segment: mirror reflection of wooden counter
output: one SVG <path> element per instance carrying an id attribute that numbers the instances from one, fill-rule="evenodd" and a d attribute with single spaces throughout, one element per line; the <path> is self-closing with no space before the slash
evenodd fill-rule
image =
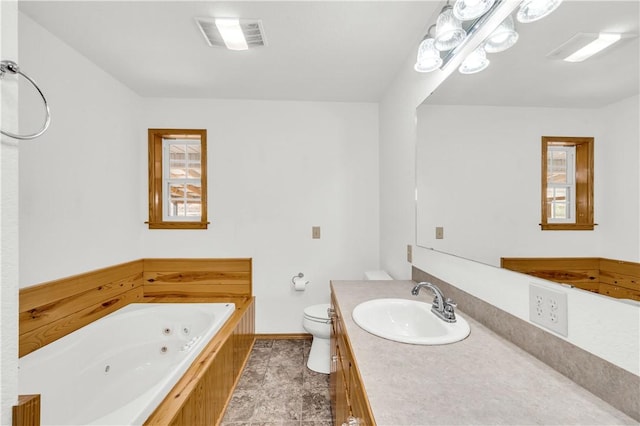
<path id="1" fill-rule="evenodd" d="M 621 299 L 629 299 L 640 301 L 640 263 L 594 257 L 534 258 L 513 258 L 501 257 L 501 267 L 559 283 L 569 285 L 596 293 L 602 294 Z"/>

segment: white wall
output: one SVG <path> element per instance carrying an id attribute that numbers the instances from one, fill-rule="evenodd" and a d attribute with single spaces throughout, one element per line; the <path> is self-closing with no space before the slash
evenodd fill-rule
<path id="1" fill-rule="evenodd" d="M 639 97 L 635 96 L 611 105 L 601 111 L 601 119 L 604 124 L 603 133 L 604 143 L 600 144 L 596 141 L 596 183 L 597 199 L 601 206 L 596 218 L 603 236 L 601 243 L 602 256 L 617 259 L 635 259 L 636 262 L 640 261 L 640 167 L 640 126 Z M 635 256 L 629 257 L 629 253 L 635 253 Z"/>
<path id="2" fill-rule="evenodd" d="M 640 226 L 637 194 L 640 184 L 636 160 L 638 151 L 638 96 L 601 109 L 525 108 L 474 106 L 447 106 L 426 104 L 418 108 L 417 170 L 418 182 L 417 244 L 498 266 L 502 257 L 534 257 L 543 255 L 552 257 L 597 256 L 640 262 L 638 231 Z M 554 136 L 591 136 L 595 138 L 595 194 L 594 205 L 596 229 L 588 232 L 540 232 L 540 139 L 541 135 Z M 435 226 L 445 226 L 445 239 L 435 240 Z"/>
<path id="3" fill-rule="evenodd" d="M 444 69 L 422 74 L 414 71 L 415 53 L 420 40 L 416 40 L 415 48 L 410 48 L 406 62 L 399 70 L 394 80 L 385 92 L 379 105 L 380 165 L 380 256 L 381 267 L 389 272 L 395 279 L 406 279 L 411 277 L 411 265 L 407 260 L 407 245 L 415 245 L 415 185 L 416 109 L 451 73 L 456 71 L 465 56 L 471 52 L 509 15 L 517 8 L 518 2 L 507 2 L 477 31 L 456 57 L 452 58 Z M 437 16 L 433 16 L 425 22 L 433 22 Z M 428 32 L 426 26 L 423 33 Z"/>
<path id="4" fill-rule="evenodd" d="M 415 178 L 415 151 L 416 121 L 415 110 L 443 79 L 442 74 L 418 75 L 413 70 L 414 57 L 412 52 L 393 83 L 387 90 L 380 105 L 380 133 L 381 171 L 380 204 L 381 264 L 397 278 L 410 277 L 410 266 L 406 261 L 406 244 L 415 240 L 415 204 L 414 200 Z M 640 348 L 640 308 L 612 300 L 608 298 L 574 290 L 569 296 L 569 336 L 568 341 L 638 375 L 640 367 L 637 355 Z M 528 302 L 528 287 L 531 277 L 414 246 L 414 265 L 514 315 L 527 320 L 523 308 Z M 451 63 L 449 70 L 456 69 L 457 63 Z M 637 150 L 632 158 L 638 159 Z"/>
<path id="5" fill-rule="evenodd" d="M 457 66 L 454 60 L 447 71 L 437 70 L 429 74 L 420 74 L 413 71 L 413 64 L 415 60 L 412 54 L 400 71 L 394 82 L 386 92 L 379 106 L 380 162 L 380 239 L 381 267 L 389 272 L 396 279 L 407 279 L 411 277 L 411 264 L 407 261 L 406 250 L 407 245 L 414 245 L 416 240 L 415 231 L 415 182 L 416 158 L 415 153 L 416 143 L 416 108 L 448 75 Z"/>
<path id="6" fill-rule="evenodd" d="M 20 47 L 23 54 L 21 66 L 30 70 L 46 94 L 52 109 L 52 126 L 40 139 L 20 145 L 20 282 L 22 287 L 142 257 L 253 257 L 254 292 L 257 298 L 257 331 L 267 333 L 302 333 L 302 311 L 307 305 L 329 301 L 329 279 L 360 279 L 365 270 L 379 268 L 378 123 L 377 104 L 142 99 L 26 16 L 20 13 Z M 147 133 L 148 127 L 181 128 L 208 128 L 210 228 L 206 231 L 148 230 L 144 224 L 147 217 Z M 26 91 L 20 108 L 22 128 L 30 129 L 40 125 L 39 98 L 29 98 Z M 300 271 L 311 281 L 306 292 L 293 292 L 289 280 Z M 311 226 L 322 226 L 322 239 L 311 240 Z"/>
<path id="7" fill-rule="evenodd" d="M 377 269 L 379 264 L 378 205 L 378 113 L 376 104 L 361 104 L 261 101 L 145 99 L 139 146 L 141 184 L 138 203 L 140 222 L 147 218 L 147 176 L 145 131 L 148 127 L 183 128 L 207 128 L 208 171 L 209 229 L 205 231 L 145 230 L 143 236 L 143 257 L 253 257 L 253 289 L 257 302 L 256 330 L 260 333 L 302 333 L 302 311 L 306 305 L 329 302 L 329 279 L 360 279 L 366 269 Z M 305 292 L 293 292 L 290 279 L 300 271 L 311 283 Z M 321 240 L 311 239 L 311 226 L 321 226 Z"/>
<path id="8" fill-rule="evenodd" d="M 1 380 L 0 393 L 0 425 L 11 424 L 11 407 L 16 404 L 18 391 L 17 369 L 18 337 L 18 177 L 18 154 L 17 141 L 3 135 L 0 139 L 0 237 L 1 244 L 0 253 L 0 373 Z M 0 3 L 0 59 L 13 60 L 19 63 L 17 38 L 18 30 L 18 19 L 17 2 L 4 1 Z M 0 128 L 16 134 L 18 127 L 18 88 L 17 79 L 13 76 L 7 76 L 0 85 Z"/>
<path id="9" fill-rule="evenodd" d="M 139 215 L 140 180 L 138 171 L 146 157 L 141 157 L 138 113 L 140 100 L 138 96 L 25 15 L 19 14 L 20 65 L 41 87 L 50 104 L 52 119 L 49 130 L 40 138 L 20 144 L 20 281 L 22 287 L 127 261 L 140 257 L 139 243 L 143 225 Z M 21 84 L 20 127 L 25 130 L 38 128 L 43 121 L 42 101 L 33 95 L 33 88 Z"/>

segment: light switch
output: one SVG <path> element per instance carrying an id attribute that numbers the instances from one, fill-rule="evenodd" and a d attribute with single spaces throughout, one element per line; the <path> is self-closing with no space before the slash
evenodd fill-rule
<path id="1" fill-rule="evenodd" d="M 313 226 L 312 229 L 312 238 L 315 239 L 320 239 L 320 226 Z"/>
<path id="2" fill-rule="evenodd" d="M 438 239 L 443 239 L 444 237 L 444 232 L 443 227 L 436 227 L 435 230 L 435 238 Z"/>

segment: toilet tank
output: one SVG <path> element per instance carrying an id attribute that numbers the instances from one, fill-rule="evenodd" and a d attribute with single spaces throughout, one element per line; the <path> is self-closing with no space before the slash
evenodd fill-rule
<path id="1" fill-rule="evenodd" d="M 393 280 L 393 278 L 389 275 L 388 275 L 386 271 L 382 270 L 377 270 L 373 271 L 366 271 L 364 274 L 364 280 Z"/>

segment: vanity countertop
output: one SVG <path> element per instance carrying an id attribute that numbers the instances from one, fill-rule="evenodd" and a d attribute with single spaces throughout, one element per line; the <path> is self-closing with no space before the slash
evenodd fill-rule
<path id="1" fill-rule="evenodd" d="M 424 346 L 399 343 L 374 336 L 357 326 L 350 315 L 353 310 L 362 301 L 380 298 L 396 298 L 415 299 L 410 292 L 415 283 L 411 281 L 332 281 L 332 287 L 375 420 L 378 425 L 519 425 L 532 424 L 555 425 L 602 425 L 639 424 L 634 420 L 603 401 L 542 362 L 466 315 L 463 306 L 455 312 L 467 320 L 471 327 L 471 334 L 464 340 L 450 345 Z M 424 290 L 417 298 L 430 304 L 432 297 L 430 292 Z"/>

